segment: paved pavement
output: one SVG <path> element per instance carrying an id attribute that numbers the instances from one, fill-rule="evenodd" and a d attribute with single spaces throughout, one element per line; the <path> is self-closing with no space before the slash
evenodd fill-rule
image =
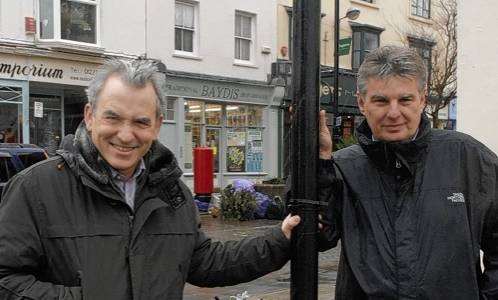
<path id="1" fill-rule="evenodd" d="M 234 300 L 229 296 L 234 296 L 245 291 L 250 295 L 249 299 L 260 300 L 282 300 L 290 298 L 290 263 L 287 263 L 282 269 L 262 277 L 249 283 L 240 284 L 235 286 L 219 288 L 200 288 L 187 284 L 185 288 L 184 295 L 184 300 L 213 300 L 216 296 L 221 300 Z M 202 227 L 206 234 L 216 240 L 224 241 L 229 240 L 237 240 L 249 236 L 254 236 L 263 233 L 273 226 L 277 225 L 279 221 L 270 220 L 238 221 L 224 221 L 219 218 L 213 218 L 208 215 L 201 215 Z M 333 299 L 337 269 L 339 258 L 339 247 L 319 254 L 319 299 L 328 300 Z"/>

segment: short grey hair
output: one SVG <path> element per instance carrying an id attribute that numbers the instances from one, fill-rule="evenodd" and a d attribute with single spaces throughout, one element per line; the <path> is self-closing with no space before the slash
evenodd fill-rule
<path id="1" fill-rule="evenodd" d="M 156 103 L 156 115 L 159 119 L 161 115 L 162 106 L 165 101 L 165 94 L 163 90 L 164 82 L 164 75 L 159 73 L 156 62 L 149 60 L 141 59 L 131 60 L 111 59 L 106 61 L 101 69 L 97 73 L 95 77 L 91 82 L 86 90 L 88 101 L 94 111 L 96 109 L 99 95 L 102 90 L 107 79 L 114 75 L 118 75 L 123 82 L 131 86 L 141 88 L 150 82 L 154 89 L 157 96 Z"/>
<path id="2" fill-rule="evenodd" d="M 366 55 L 364 60 L 358 71 L 357 85 L 358 91 L 361 95 L 365 95 L 367 91 L 366 90 L 367 81 L 372 78 L 378 78 L 383 79 L 395 76 L 417 79 L 421 93 L 426 87 L 427 81 L 427 68 L 423 60 L 415 50 L 410 48 L 390 45 L 378 48 Z"/>

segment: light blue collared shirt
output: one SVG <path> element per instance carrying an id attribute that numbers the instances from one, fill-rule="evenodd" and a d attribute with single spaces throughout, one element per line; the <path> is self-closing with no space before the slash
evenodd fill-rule
<path id="1" fill-rule="evenodd" d="M 132 210 L 134 209 L 134 205 L 136 186 L 136 180 L 142 173 L 145 168 L 145 164 L 143 159 L 141 159 L 140 163 L 131 177 L 127 179 L 117 171 L 111 167 L 112 178 L 114 182 L 120 189 L 123 193 L 125 197 L 125 201 Z"/>

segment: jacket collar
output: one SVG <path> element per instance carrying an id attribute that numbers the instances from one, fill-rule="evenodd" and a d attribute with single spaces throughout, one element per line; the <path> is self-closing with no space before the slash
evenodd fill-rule
<path id="1" fill-rule="evenodd" d="M 71 151 L 59 150 L 57 152 L 66 162 L 71 169 L 80 176 L 88 177 L 99 184 L 110 184 L 112 178 L 111 169 L 107 162 L 101 157 L 97 149 L 93 143 L 83 120 L 76 131 L 74 139 L 74 147 Z M 173 153 L 166 147 L 157 141 L 154 141 L 149 150 L 144 157 L 145 170 L 144 173 L 149 178 L 148 183 L 154 185 L 165 181 L 170 182 L 178 179 L 183 174 L 178 165 Z"/>
<path id="2" fill-rule="evenodd" d="M 427 150 L 431 134 L 431 130 L 429 121 L 426 115 L 423 113 L 416 138 L 412 140 L 396 142 L 376 141 L 372 141 L 372 132 L 366 120 L 361 123 L 357 130 L 358 141 L 361 147 L 367 155 L 377 166 L 386 171 L 392 170 L 395 166 L 397 162 L 401 162 L 411 173 L 412 169 L 410 166 L 422 159 Z"/>

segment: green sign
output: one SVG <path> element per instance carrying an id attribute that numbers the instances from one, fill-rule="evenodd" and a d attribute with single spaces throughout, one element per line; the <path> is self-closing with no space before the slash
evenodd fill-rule
<path id="1" fill-rule="evenodd" d="M 344 38 L 339 40 L 339 56 L 348 55 L 350 51 L 350 49 L 352 38 L 350 37 L 346 38 Z"/>

